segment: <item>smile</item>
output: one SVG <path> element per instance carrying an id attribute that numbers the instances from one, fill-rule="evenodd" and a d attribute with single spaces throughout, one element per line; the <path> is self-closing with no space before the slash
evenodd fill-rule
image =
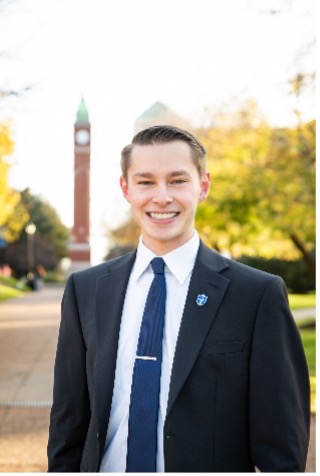
<path id="1" fill-rule="evenodd" d="M 152 218 L 152 219 L 159 220 L 168 220 L 178 216 L 178 212 L 170 212 L 163 213 L 151 212 L 146 214 Z"/>

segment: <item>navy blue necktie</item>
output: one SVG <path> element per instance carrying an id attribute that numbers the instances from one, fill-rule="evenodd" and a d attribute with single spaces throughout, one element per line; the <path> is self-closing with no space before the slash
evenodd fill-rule
<path id="1" fill-rule="evenodd" d="M 126 472 L 156 472 L 157 438 L 161 368 L 162 352 L 162 344 L 166 296 L 166 286 L 164 274 L 164 262 L 162 258 L 155 258 L 150 262 L 154 273 L 154 278 L 149 289 L 141 325 L 136 358 L 133 373 L 129 418 L 129 425 Z"/>

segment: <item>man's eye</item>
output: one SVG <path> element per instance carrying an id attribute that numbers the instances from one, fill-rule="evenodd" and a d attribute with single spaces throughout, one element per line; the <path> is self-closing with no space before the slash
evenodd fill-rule
<path id="1" fill-rule="evenodd" d="M 147 186 L 152 185 L 152 182 L 150 181 L 146 181 L 146 180 L 144 181 L 139 181 L 138 184 L 143 186 Z"/>
<path id="2" fill-rule="evenodd" d="M 181 184 L 186 183 L 187 180 L 185 179 L 176 179 L 171 182 L 174 184 Z"/>

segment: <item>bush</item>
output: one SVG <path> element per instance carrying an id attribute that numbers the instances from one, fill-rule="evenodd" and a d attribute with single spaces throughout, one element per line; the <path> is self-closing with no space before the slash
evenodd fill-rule
<path id="1" fill-rule="evenodd" d="M 281 276 L 285 282 L 289 292 L 301 294 L 307 293 L 315 290 L 315 278 L 311 276 L 304 261 L 302 260 L 289 261 L 277 259 L 266 259 L 258 257 L 252 257 L 244 256 L 239 259 L 239 261 L 249 266 L 274 274 Z"/>

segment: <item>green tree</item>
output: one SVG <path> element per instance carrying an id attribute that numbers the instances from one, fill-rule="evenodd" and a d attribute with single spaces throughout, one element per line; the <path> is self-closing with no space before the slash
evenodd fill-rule
<path id="1" fill-rule="evenodd" d="M 310 271 L 313 266 L 312 253 L 315 243 L 315 172 L 314 168 L 315 156 L 315 121 L 290 129 L 272 129 L 263 121 L 254 119 L 255 115 L 254 110 L 247 107 L 248 113 L 244 114 L 240 110 L 235 116 L 235 120 L 229 120 L 228 124 L 219 122 L 217 126 L 199 133 L 200 137 L 207 147 L 209 167 L 212 177 L 211 194 L 198 211 L 197 225 L 206 241 L 215 248 L 230 252 L 235 258 L 244 253 L 269 257 L 296 258 L 300 253 L 308 264 Z"/>
<path id="2" fill-rule="evenodd" d="M 26 206 L 30 216 L 30 220 L 36 225 L 38 233 L 44 237 L 45 237 L 50 247 L 51 252 L 59 259 L 60 259 L 68 255 L 68 250 L 69 230 L 61 221 L 55 209 L 50 204 L 39 197 L 30 193 L 30 189 L 25 189 L 21 194 L 22 203 Z"/>
<path id="3" fill-rule="evenodd" d="M 48 270 L 54 270 L 57 266 L 62 258 L 68 255 L 69 230 L 61 221 L 55 209 L 48 203 L 44 201 L 39 197 L 32 194 L 28 188 L 21 192 L 21 205 L 28 211 L 29 219 L 36 225 L 35 244 L 35 266 L 40 265 L 44 266 Z M 24 228 L 20 233 L 17 241 L 8 247 L 6 254 L 6 258 L 8 263 L 14 270 L 17 275 L 25 274 L 27 270 L 26 253 L 26 244 L 27 238 Z"/>
<path id="4" fill-rule="evenodd" d="M 274 228 L 290 239 L 307 264 L 310 273 L 314 273 L 315 267 L 314 257 L 315 237 L 315 148 L 316 126 L 314 120 L 295 128 L 277 129 L 273 131 L 268 157 L 267 170 L 267 194 L 268 203 L 265 207 L 264 214 L 266 220 L 272 220 Z"/>
<path id="5" fill-rule="evenodd" d="M 227 111 L 213 116 L 213 126 L 198 132 L 198 136 L 205 146 L 208 153 L 208 169 L 211 175 L 211 190 L 207 200 L 200 205 L 196 219 L 197 228 L 205 241 L 212 247 L 237 257 L 244 253 L 255 254 L 258 246 L 257 239 L 261 237 L 262 231 L 267 239 L 271 238 L 265 224 L 261 223 L 258 210 L 259 198 L 256 192 L 263 178 L 261 171 L 265 165 L 271 131 L 254 102 L 250 101 L 238 110 L 234 112 Z"/>

